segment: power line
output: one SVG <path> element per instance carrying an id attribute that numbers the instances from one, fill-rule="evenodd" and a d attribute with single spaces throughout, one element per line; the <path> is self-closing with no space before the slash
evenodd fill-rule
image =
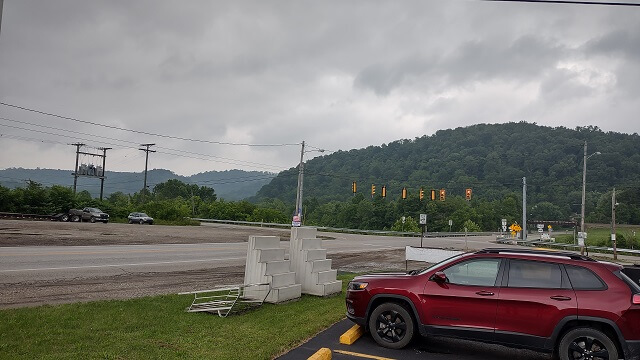
<path id="1" fill-rule="evenodd" d="M 188 151 L 158 146 L 157 148 L 183 153 L 192 154 L 213 158 L 227 160 L 232 162 L 218 161 L 220 162 L 233 165 L 250 166 L 261 165 L 262 168 L 281 170 L 283 167 L 274 165 L 242 160 L 192 152 Z M 34 126 L 53 130 L 64 131 L 77 134 L 82 135 L 106 139 L 118 142 L 133 144 L 139 144 L 136 142 L 86 133 L 72 130 L 68 130 L 50 126 L 38 124 L 2 117 L 0 117 L 1 120 Z M 76 138 L 66 135 L 47 132 L 5 124 L 0 126 L 5 126 L 21 130 L 38 132 L 46 134 L 71 138 Z M 105 142 L 99 142 L 113 146 L 122 146 L 126 148 L 132 148 L 134 147 L 129 147 L 118 144 L 109 144 Z M 165 153 L 176 156 L 181 156 L 181 155 L 170 153 Z M 195 159 L 208 160 L 210 159 L 202 159 L 191 157 Z M 89 141 L 88 139 L 84 139 L 82 140 Z"/>
<path id="2" fill-rule="evenodd" d="M 620 6 L 633 6 L 635 7 L 640 6 L 640 3 L 624 2 L 613 2 L 591 1 L 583 1 L 561 0 L 481 0 L 479 1 L 492 2 L 511 2 L 534 3 L 550 3 L 557 4 L 590 5 L 597 5 Z"/>
<path id="3" fill-rule="evenodd" d="M 111 125 L 102 124 L 98 123 L 65 116 L 46 112 L 11 104 L 0 102 L 0 105 L 2 105 L 40 114 L 59 118 L 76 122 L 118 130 L 136 133 L 145 135 L 178 140 L 223 145 L 241 146 L 260 147 L 272 147 L 295 146 L 301 145 L 297 143 L 267 144 L 234 143 L 232 142 L 221 142 L 209 140 L 195 139 L 169 135 L 160 134 L 142 131 L 123 128 Z"/>

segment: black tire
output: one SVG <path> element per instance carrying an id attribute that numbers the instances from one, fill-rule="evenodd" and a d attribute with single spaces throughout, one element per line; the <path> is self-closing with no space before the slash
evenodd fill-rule
<path id="1" fill-rule="evenodd" d="M 133 224 L 133 221 L 132 220 L 128 220 L 128 222 L 129 224 Z"/>
<path id="2" fill-rule="evenodd" d="M 70 218 L 68 214 L 64 214 L 60 216 L 60 221 L 64 222 L 68 222 Z"/>
<path id="3" fill-rule="evenodd" d="M 72 215 L 70 219 L 71 219 L 72 222 L 79 222 L 80 220 L 80 216 L 78 215 Z"/>
<path id="4" fill-rule="evenodd" d="M 90 219 L 91 224 L 92 223 L 95 223 L 96 222 L 96 218 L 92 216 Z"/>
<path id="5" fill-rule="evenodd" d="M 618 360 L 618 351 L 613 341 L 605 334 L 598 330 L 590 328 L 576 328 L 566 333 L 562 338 L 558 346 L 558 355 L 561 360 L 589 359 L 600 360 Z"/>
<path id="6" fill-rule="evenodd" d="M 369 330 L 374 340 L 381 346 L 393 349 L 399 349 L 404 347 L 409 344 L 413 337 L 415 332 L 415 327 L 413 319 L 407 310 L 401 305 L 394 303 L 383 303 L 374 309 L 369 318 Z"/>

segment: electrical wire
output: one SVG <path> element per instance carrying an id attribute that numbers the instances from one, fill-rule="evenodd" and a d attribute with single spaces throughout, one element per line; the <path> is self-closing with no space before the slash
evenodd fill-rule
<path id="1" fill-rule="evenodd" d="M 597 5 L 620 6 L 628 6 L 635 7 L 640 6 L 640 3 L 624 2 L 614 2 L 592 1 L 584 1 L 562 0 L 481 0 L 479 1 L 492 2 L 509 2 L 532 3 L 544 3 L 561 4 L 584 5 Z"/>
<path id="2" fill-rule="evenodd" d="M 136 130 L 128 129 L 111 125 L 102 124 L 70 117 L 42 111 L 3 102 L 0 102 L 0 105 L 16 108 L 22 110 L 63 119 L 81 123 L 98 126 L 123 131 L 163 138 L 195 142 L 223 145 L 259 147 L 274 147 L 295 146 L 299 146 L 299 143 L 266 144 L 235 143 L 231 142 L 221 142 L 209 140 L 186 138 L 177 136 L 160 134 Z"/>
<path id="3" fill-rule="evenodd" d="M 250 166 L 260 165 L 263 168 L 281 170 L 283 167 L 274 165 L 255 162 L 228 158 L 212 155 L 198 153 L 182 150 L 159 146 L 156 148 L 182 153 L 193 154 L 201 156 L 232 161 L 230 162 L 223 162 L 231 165 Z M 23 124 L 38 127 L 54 130 L 63 131 L 88 136 L 106 139 L 109 140 L 137 145 L 139 144 L 136 142 L 103 136 L 80 132 L 72 130 L 68 130 L 55 127 L 38 124 L 2 117 L 0 117 L 1 120 Z M 27 131 L 32 131 L 44 133 L 50 135 L 62 136 L 75 139 L 77 138 L 59 134 L 46 132 L 20 127 L 8 125 L 0 125 L 1 126 L 5 126 Z M 107 144 L 113 146 L 123 146 L 119 144 Z M 137 149 L 137 147 L 132 147 L 130 146 L 125 148 Z M 179 156 L 176 153 L 171 155 Z M 83 139 L 81 140 L 90 141 L 87 139 Z"/>

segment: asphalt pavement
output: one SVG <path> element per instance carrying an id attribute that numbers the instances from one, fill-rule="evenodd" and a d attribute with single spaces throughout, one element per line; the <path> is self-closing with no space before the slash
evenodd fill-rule
<path id="1" fill-rule="evenodd" d="M 383 360 L 387 359 L 404 360 L 426 359 L 433 360 L 474 360 L 499 359 L 510 360 L 516 359 L 523 360 L 550 360 L 552 355 L 528 350 L 509 348 L 503 346 L 463 340 L 444 338 L 423 338 L 417 335 L 407 348 L 399 350 L 394 350 L 381 347 L 375 343 L 370 334 L 366 333 L 351 345 L 340 344 L 339 337 L 355 324 L 349 320 L 345 319 L 335 324 L 308 341 L 278 358 L 280 360 L 294 360 L 307 359 L 322 348 L 329 348 L 331 352 L 331 359 L 343 360 L 366 359 L 374 359 Z"/>

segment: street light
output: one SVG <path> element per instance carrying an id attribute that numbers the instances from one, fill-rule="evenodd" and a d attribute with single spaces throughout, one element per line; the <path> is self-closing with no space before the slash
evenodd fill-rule
<path id="1" fill-rule="evenodd" d="M 600 155 L 602 152 L 596 152 L 588 156 L 587 155 L 587 143 L 585 140 L 584 147 L 583 173 L 582 194 L 581 220 L 581 228 L 582 238 L 585 242 L 584 236 L 585 232 L 585 220 L 584 222 L 585 214 L 585 208 L 586 186 L 586 166 L 587 160 L 591 157 L 595 155 Z M 581 247 L 581 254 L 584 254 L 584 244 Z"/>
<path id="2" fill-rule="evenodd" d="M 303 189 L 303 181 L 304 153 L 309 152 L 316 151 L 322 153 L 326 151 L 323 149 L 305 150 L 305 142 L 303 141 L 301 145 L 301 151 L 299 167 L 299 171 L 297 191 L 296 206 L 294 217 L 297 216 L 299 217 L 299 221 L 302 222 L 302 211 Z"/>

